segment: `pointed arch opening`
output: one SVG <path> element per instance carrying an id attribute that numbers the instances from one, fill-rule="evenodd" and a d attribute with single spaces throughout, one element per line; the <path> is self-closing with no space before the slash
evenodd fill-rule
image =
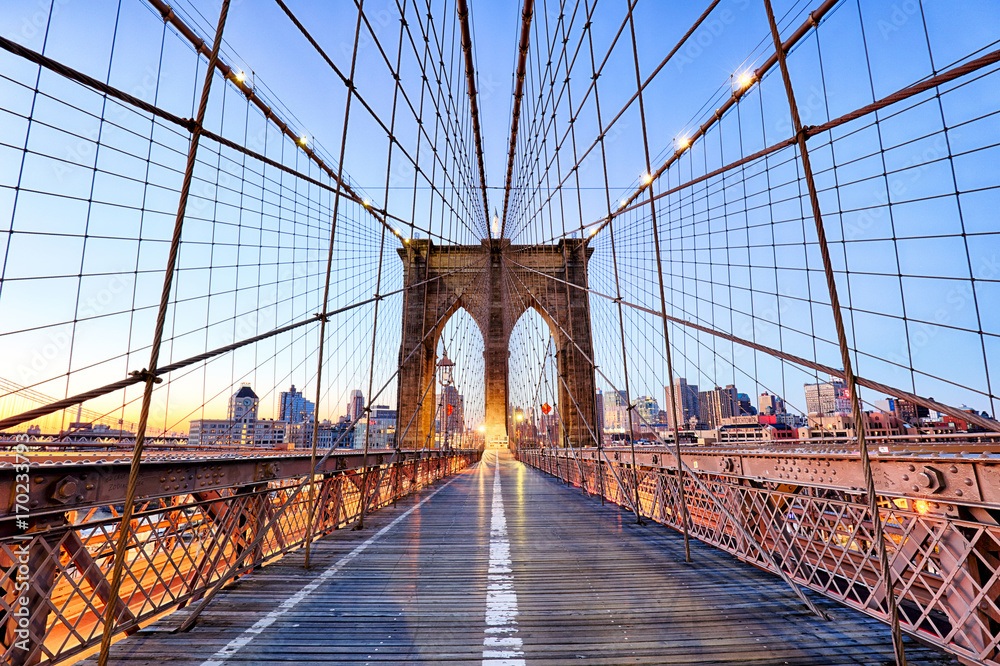
<path id="1" fill-rule="evenodd" d="M 512 325 L 508 343 L 508 431 L 517 444 L 536 444 L 544 446 L 564 446 L 566 432 L 562 425 L 560 396 L 566 393 L 560 382 L 557 359 L 559 351 L 556 335 L 558 331 L 546 318 L 543 311 L 534 304 L 530 304 Z"/>
<path id="2" fill-rule="evenodd" d="M 451 384 L 443 385 L 439 374 L 432 389 L 434 394 L 427 396 L 434 406 L 434 418 L 430 446 L 458 448 L 477 446 L 482 436 L 482 430 L 485 420 L 485 340 L 479 323 L 462 305 L 457 304 L 438 330 L 434 344 L 436 365 L 446 356 L 453 364 Z"/>

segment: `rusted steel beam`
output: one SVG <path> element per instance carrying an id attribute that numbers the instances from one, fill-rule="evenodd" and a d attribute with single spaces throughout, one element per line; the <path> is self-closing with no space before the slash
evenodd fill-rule
<path id="1" fill-rule="evenodd" d="M 200 493 L 265 481 L 298 478 L 308 474 L 310 461 L 308 453 L 288 455 L 270 455 L 255 457 L 203 457 L 172 460 L 161 458 L 143 463 L 139 476 L 137 498 L 145 500 L 189 493 Z M 69 456 L 64 464 L 32 465 L 29 504 L 33 517 L 88 507 L 119 504 L 124 500 L 130 462 L 116 454 L 111 462 L 89 453 L 90 462 L 81 462 L 78 456 Z M 364 456 L 362 452 L 347 451 L 331 455 L 329 459 L 317 466 L 317 475 L 362 468 Z M 0 467 L 0 519 L 13 515 L 11 497 L 14 487 L 14 467 Z M 435 450 L 399 453 L 406 461 L 446 457 L 446 452 Z M 387 463 L 393 450 L 369 452 L 370 464 L 377 466 Z M 46 461 L 59 461 L 59 457 L 47 454 Z M 0 520 L 0 537 L 3 537 L 4 521 Z"/>
<path id="2" fill-rule="evenodd" d="M 467 0 L 457 0 L 456 6 L 460 22 L 462 46 L 464 57 L 471 117 L 473 126 L 474 139 L 479 172 L 483 203 L 483 217 L 489 237 L 492 237 L 489 228 L 489 211 L 486 180 L 481 134 L 475 77 L 475 69 L 473 61 L 471 37 Z"/>
<path id="3" fill-rule="evenodd" d="M 291 468 L 307 470 L 301 476 L 308 475 L 308 456 L 296 456 L 288 466 L 269 470 L 278 474 L 265 479 L 255 478 L 253 465 L 270 460 L 250 461 L 248 468 L 230 467 L 221 470 L 234 477 L 246 473 L 250 480 L 200 491 L 182 488 L 173 493 L 179 502 L 139 501 L 131 532 L 136 535 L 126 561 L 133 574 L 127 577 L 114 609 L 116 632 L 131 632 L 157 616 L 197 600 L 241 574 L 303 545 L 305 517 L 309 507 L 294 490 Z M 121 518 L 114 510 L 107 519 L 87 511 L 84 522 L 67 522 L 67 513 L 76 507 L 63 506 L 61 513 L 31 513 L 32 530 L 0 537 L 0 579 L 3 583 L 0 608 L 1 655 L 10 663 L 28 664 L 43 660 L 59 663 L 98 645 L 102 635 L 101 618 L 115 597 L 105 576 Z M 361 503 L 360 491 L 349 491 L 344 497 L 343 486 L 347 481 L 343 470 L 326 473 L 315 534 L 324 534 L 357 519 Z M 448 470 L 454 472 L 479 459 L 480 451 L 454 450 L 405 453 L 395 459 L 423 471 L 418 484 L 404 484 L 396 491 L 403 496 Z M 25 590 L 10 590 L 11 568 L 23 564 L 30 573 Z M 360 453 L 331 459 L 332 466 L 361 457 Z M 23 633 L 28 649 L 17 649 L 18 629 Z M 96 481 L 98 463 L 88 467 L 88 480 Z M 107 495 L 120 498 L 124 492 L 120 485 Z M 390 501 L 384 492 L 372 509 Z M 50 471 L 33 467 L 32 476 L 46 474 Z M 13 514 L 0 522 L 0 526 L 15 522 Z M 380 483 L 380 492 L 391 490 L 392 484 Z M 28 610 L 23 621 L 17 614 L 22 606 Z M 193 465 L 206 461 L 181 461 Z"/>
<path id="4" fill-rule="evenodd" d="M 621 209 L 628 209 L 649 186 L 654 182 L 687 150 L 688 146 L 706 135 L 709 129 L 722 118 L 729 109 L 736 104 L 746 91 L 745 89 L 734 90 L 731 95 L 712 115 L 687 138 L 687 144 L 668 156 L 664 163 L 652 174 L 648 181 L 642 184 L 632 193 L 623 199 Z M 787 53 L 813 29 L 817 27 L 822 18 L 838 4 L 841 0 L 824 0 L 793 33 L 786 38 L 782 44 L 782 50 Z M 773 53 L 753 72 L 754 82 L 759 81 L 764 75 L 778 64 L 778 53 Z M 610 224 L 617 212 L 613 212 L 602 221 L 599 226 L 588 238 L 588 242 L 600 231 Z"/>
<path id="5" fill-rule="evenodd" d="M 1000 509 L 1000 458 L 972 453 L 965 455 L 948 452 L 911 454 L 896 451 L 872 457 L 876 491 L 880 495 L 921 499 L 942 504 L 985 506 Z M 864 482 L 858 453 L 845 449 L 810 452 L 804 447 L 795 450 L 759 448 L 704 447 L 687 447 L 682 450 L 682 461 L 693 470 L 707 474 L 764 482 L 799 485 L 851 493 L 864 492 Z M 645 469 L 671 471 L 677 469 L 672 450 L 662 447 L 643 447 L 636 450 L 637 465 Z M 605 449 L 609 462 L 620 463 L 631 457 L 628 448 L 612 447 Z M 585 461 L 595 461 L 603 454 L 593 447 L 575 451 Z M 540 455 L 548 459 L 569 458 L 572 454 L 563 449 L 543 451 Z"/>
<path id="6" fill-rule="evenodd" d="M 501 218 L 501 225 L 500 238 L 504 237 L 507 223 L 508 207 L 518 132 L 526 64 L 530 41 L 530 31 L 533 15 L 533 0 L 525 0 L 523 9 L 518 61 L 516 73 L 508 161 L 505 184 L 503 210 Z"/>

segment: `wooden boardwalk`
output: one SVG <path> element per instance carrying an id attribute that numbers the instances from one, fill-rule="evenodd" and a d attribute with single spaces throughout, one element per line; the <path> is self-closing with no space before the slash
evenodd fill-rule
<path id="1" fill-rule="evenodd" d="M 680 535 L 662 526 L 635 526 L 630 515 L 512 460 L 506 453 L 487 452 L 482 463 L 408 501 L 370 516 L 365 531 L 342 531 L 316 544 L 312 569 L 303 571 L 301 552 L 246 577 L 217 598 L 190 633 L 169 633 L 187 614 L 183 609 L 113 646 L 112 664 L 370 664 L 405 663 L 517 665 L 524 664 L 890 664 L 894 660 L 887 626 L 814 596 L 833 619 L 825 622 L 806 612 L 781 580 L 698 542 L 692 542 L 692 565 L 685 565 Z M 910 664 L 952 664 L 951 658 L 907 640 Z"/>

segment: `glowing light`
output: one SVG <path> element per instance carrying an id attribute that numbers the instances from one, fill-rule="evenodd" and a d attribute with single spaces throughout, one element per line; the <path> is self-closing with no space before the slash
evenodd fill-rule
<path id="1" fill-rule="evenodd" d="M 914 507 L 917 512 L 922 515 L 927 513 L 930 507 L 927 501 L 923 500 L 918 500 L 914 502 Z"/>
<path id="2" fill-rule="evenodd" d="M 484 424 L 483 424 L 479 426 L 479 432 L 484 433 L 486 429 Z"/>
<path id="3" fill-rule="evenodd" d="M 523 414 L 521 413 L 517 413 L 516 415 L 516 419 L 518 422 L 523 421 Z"/>
<path id="4" fill-rule="evenodd" d="M 591 237 L 595 235 L 598 231 L 600 227 L 598 226 L 600 225 L 595 225 L 591 230 L 589 234 Z"/>
<path id="5" fill-rule="evenodd" d="M 246 78 L 245 74 L 242 70 L 236 69 L 238 70 L 234 70 L 233 79 L 238 83 L 243 83 Z"/>
<path id="6" fill-rule="evenodd" d="M 365 198 L 362 203 L 365 208 L 368 208 L 370 205 L 370 200 L 366 198 Z"/>
<path id="7" fill-rule="evenodd" d="M 620 202 L 620 204 L 619 208 L 625 208 L 628 202 L 628 200 L 623 198 Z"/>
<path id="8" fill-rule="evenodd" d="M 411 239 L 409 238 L 404 238 L 404 243 L 409 243 Z"/>
<path id="9" fill-rule="evenodd" d="M 753 71 L 747 70 L 734 77 L 734 90 L 741 91 L 748 89 L 755 81 L 755 75 Z"/>
<path id="10" fill-rule="evenodd" d="M 644 172 L 641 177 L 643 185 L 648 185 L 653 181 L 652 175 L 648 172 Z"/>
<path id="11" fill-rule="evenodd" d="M 304 134 L 300 136 L 298 141 L 301 146 L 306 146 L 308 142 L 308 137 Z"/>
<path id="12" fill-rule="evenodd" d="M 687 136 L 683 136 L 676 139 L 676 143 L 679 150 L 685 150 L 691 145 L 691 141 Z"/>

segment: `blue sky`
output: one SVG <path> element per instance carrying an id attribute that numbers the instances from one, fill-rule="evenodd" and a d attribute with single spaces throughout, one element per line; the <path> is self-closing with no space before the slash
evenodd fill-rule
<path id="1" fill-rule="evenodd" d="M 187 142 L 185 133 L 44 71 L 39 75 L 37 68 L 3 51 L 0 55 L 0 250 L 4 253 L 0 294 L 1 376 L 59 398 L 113 380 L 144 365 Z M 896 387 L 993 413 L 1000 372 L 996 299 L 1000 267 L 996 214 L 997 73 L 990 67 L 943 87 L 811 139 L 810 148 L 858 373 Z M 794 150 L 787 150 L 659 200 L 657 212 L 669 313 L 835 367 L 840 366 L 811 218 Z M 172 361 L 309 316 L 320 308 L 333 195 L 205 142 L 191 202 L 165 353 Z M 559 23 L 557 2 L 537 3 L 508 236 L 527 245 L 590 229 L 639 185 L 644 170 L 642 121 L 634 103 L 608 131 L 607 125 L 636 89 L 628 24 L 598 78 L 607 176 L 599 145 L 571 177 L 567 171 L 599 135 L 588 39 L 583 41 L 558 104 L 549 103 L 545 72 L 552 35 L 565 24 L 572 50 L 583 36 L 581 14 Z M 998 46 L 1000 9 L 994 2 L 842 2 L 788 57 L 804 124 L 817 125 Z M 182 116 L 192 116 L 205 63 L 141 1 L 52 3 L 34 0 L 0 6 L 3 35 Z M 336 166 L 344 120 L 345 86 L 272 1 L 233 2 L 223 55 L 330 164 Z M 724 0 L 644 92 L 646 138 L 654 170 L 731 94 L 734 75 L 761 64 L 772 49 L 761 2 Z M 385 131 L 354 101 L 344 159 L 345 173 L 374 205 L 456 243 L 479 241 L 478 177 L 443 149 L 437 167 L 423 137 L 420 165 L 445 195 L 433 195 L 396 147 L 390 168 Z M 195 414 L 217 416 L 233 386 L 250 380 L 264 397 L 265 414 L 291 382 L 314 398 L 318 330 L 308 327 L 180 375 L 158 389 L 161 426 L 180 429 Z M 472 16 L 490 210 L 502 208 L 520 8 L 513 2 L 472 2 Z M 658 193 L 791 135 L 781 78 L 775 68 L 653 185 Z M 381 301 L 374 359 L 371 355 L 373 304 L 331 320 L 320 415 L 338 416 L 351 389 L 388 382 L 397 362 L 399 294 Z M 676 373 L 704 387 L 733 383 L 750 395 L 766 390 L 784 396 L 792 408 L 804 409 L 801 385 L 817 375 L 685 328 L 671 327 Z M 340 204 L 331 307 L 349 305 L 376 293 L 381 230 L 360 205 Z M 326 177 L 249 106 L 234 85 L 215 79 L 207 127 L 313 177 Z M 395 85 L 382 56 L 394 63 L 400 28 L 396 1 L 365 2 L 372 35 L 363 27 L 354 80 L 376 116 L 389 123 Z M 624 300 L 660 310 L 648 204 L 615 219 L 619 281 Z M 634 12 L 640 74 L 646 78 L 703 10 L 701 4 L 644 2 Z M 667 375 L 660 319 L 626 308 L 624 327 L 632 393 L 662 398 Z M 349 71 L 356 15 L 351 4 L 300 1 L 289 3 L 340 69 Z M 592 321 L 604 388 L 623 388 L 623 358 L 616 306 L 593 296 Z M 445 37 L 448 81 L 463 143 L 471 139 L 452 3 L 434 2 L 435 20 Z M 535 387 L 547 333 L 541 319 L 528 316 L 511 346 L 520 386 Z M 457 318 L 443 336 L 468 350 L 458 369 L 470 397 L 483 372 L 471 320 Z M 600 1 L 594 11 L 592 40 L 598 67 L 623 22 L 626 3 Z M 608 228 L 593 239 L 592 288 L 617 295 Z M 175 4 L 199 35 L 211 37 L 219 3 L 186 0 Z M 420 105 L 420 65 L 405 40 L 399 76 L 411 104 Z M 395 131 L 400 145 L 415 157 L 419 128 L 400 96 Z M 775 2 L 780 28 L 787 35 L 816 7 L 804 2 Z M 402 286 L 395 238 L 385 242 L 381 293 Z M 93 404 L 98 411 L 119 409 L 138 395 L 134 390 Z M 569 99 L 580 112 L 568 139 Z M 419 32 L 412 2 L 406 3 L 411 31 Z M 392 382 L 378 402 L 395 403 Z M 523 154 L 540 157 L 540 165 L 524 166 Z"/>

